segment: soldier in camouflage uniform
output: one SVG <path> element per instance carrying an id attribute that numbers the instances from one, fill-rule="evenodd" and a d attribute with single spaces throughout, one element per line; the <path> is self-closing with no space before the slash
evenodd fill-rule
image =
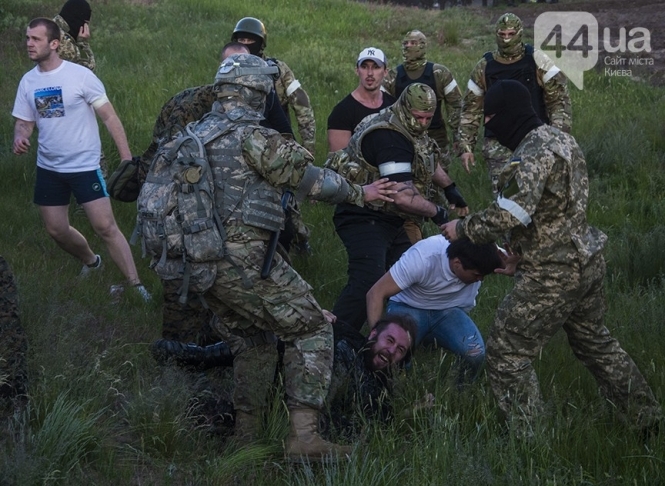
<path id="1" fill-rule="evenodd" d="M 462 162 L 468 173 L 470 169 L 469 163 L 475 166 L 474 151 L 483 115 L 483 101 L 485 92 L 499 79 L 517 79 L 529 89 L 532 104 L 541 120 L 565 132 L 570 134 L 572 110 L 566 77 L 542 51 L 522 42 L 523 28 L 521 20 L 513 13 L 506 13 L 499 18 L 496 24 L 497 50 L 485 54 L 472 71 L 463 100 L 458 139 Z M 491 132 L 485 127 L 483 146 L 483 156 L 487 164 L 494 193 L 498 191 L 498 173 L 510 157 L 510 150 L 502 146 Z"/>
<path id="2" fill-rule="evenodd" d="M 427 37 L 417 29 L 407 33 L 402 42 L 402 55 L 403 63 L 389 71 L 383 82 L 383 86 L 387 92 L 397 98 L 409 84 L 417 82 L 426 84 L 434 90 L 437 98 L 437 107 L 428 132 L 429 136 L 436 141 L 445 156 L 442 160 L 442 168 L 447 171 L 450 164 L 450 158 L 448 151 L 450 141 L 447 127 L 448 125 L 456 142 L 462 101 L 462 96 L 459 88 L 452 74 L 446 66 L 429 62 L 426 57 L 427 45 Z"/>
<path id="3" fill-rule="evenodd" d="M 415 83 L 408 86 L 395 104 L 370 117 L 366 117 L 358 126 L 346 149 L 334 153 L 326 164 L 350 181 L 364 184 L 385 176 L 397 182 L 398 193 L 393 204 L 369 204 L 360 208 L 347 204 L 337 204 L 334 217 L 335 229 L 346 248 L 348 256 L 348 281 L 334 305 L 333 314 L 359 331 L 366 320 L 365 294 L 372 286 L 411 244 L 404 228 L 405 219 L 418 220 L 421 224 L 427 216 L 438 225 L 447 220 L 447 210 L 430 202 L 434 186 L 445 187 L 453 205 L 465 210 L 467 205 L 439 163 L 438 147 L 426 134 L 437 104 L 435 92 L 425 84 Z"/>
<path id="4" fill-rule="evenodd" d="M 0 255 L 0 414 L 10 414 L 17 403 L 16 400 L 24 399 L 27 391 L 27 374 L 26 365 L 27 339 L 20 322 L 18 307 L 18 295 L 16 285 L 10 267 L 4 258 Z"/>
<path id="5" fill-rule="evenodd" d="M 283 227 L 285 216 L 280 203 L 283 190 L 291 190 L 300 198 L 312 198 L 332 203 L 347 202 L 361 206 L 367 202 L 377 200 L 390 201 L 391 184 L 384 179 L 363 187 L 349 183 L 332 171 L 315 167 L 310 153 L 292 140 L 286 140 L 276 131 L 260 127 L 258 122 L 277 69 L 256 56 L 242 54 L 229 57 L 220 67 L 215 82 L 218 98 L 211 112 L 192 128 L 200 138 L 223 124 L 227 132 L 205 146 L 216 184 L 215 202 L 226 232 L 225 258 L 217 262 L 215 283 L 204 295 L 211 309 L 221 318 L 219 322 L 252 344 L 254 336 L 272 332 L 284 342 L 285 386 L 292 430 L 286 442 L 286 455 L 296 459 L 303 455 L 315 460 L 329 454 L 347 454 L 351 449 L 323 441 L 318 432 L 318 419 L 330 382 L 332 362 L 332 330 L 311 292 L 311 288 L 279 254 L 274 255 L 268 279 L 260 277 L 270 235 Z M 248 345 L 248 350 L 235 354 L 234 364 L 236 420 L 244 431 L 255 436 L 259 429 L 262 411 L 266 408 L 266 394 L 272 380 L 247 382 L 246 373 L 264 375 L 265 364 L 261 360 L 261 353 Z M 229 312 L 236 318 L 223 319 Z"/>
<path id="6" fill-rule="evenodd" d="M 496 201 L 484 210 L 442 226 L 442 232 L 450 241 L 466 236 L 478 244 L 490 242 L 509 232 L 512 249 L 522 257 L 517 267 L 514 287 L 499 306 L 487 343 L 487 364 L 491 388 L 509 422 L 519 434 L 531 435 L 534 420 L 545 409 L 538 381 L 532 362 L 559 329 L 564 329 L 574 354 L 592 373 L 602 392 L 637 428 L 650 428 L 662 419 L 662 411 L 646 381 L 633 361 L 602 323 L 606 306 L 603 289 L 605 266 L 602 252 L 607 236 L 587 223 L 588 177 L 585 159 L 576 141 L 567 133 L 541 122 L 531 105 L 528 89 L 516 80 L 499 80 L 489 89 L 484 99 L 485 123 L 496 135 L 499 142 L 515 153 L 499 174 L 501 191 Z"/>
<path id="7" fill-rule="evenodd" d="M 289 107 L 293 109 L 297 120 L 302 145 L 313 155 L 315 154 L 316 134 L 315 120 L 309 97 L 287 64 L 280 60 L 271 57 L 269 60 L 277 64 L 279 71 L 279 76 L 275 83 L 275 88 L 284 112 L 289 116 Z M 265 59 L 264 50 L 267 44 L 267 32 L 263 23 L 258 19 L 251 17 L 246 17 L 238 21 L 234 29 L 231 40 L 243 43 L 248 46 L 250 53 Z"/>

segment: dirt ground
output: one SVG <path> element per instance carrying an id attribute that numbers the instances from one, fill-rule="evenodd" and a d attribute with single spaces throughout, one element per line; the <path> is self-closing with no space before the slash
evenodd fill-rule
<path id="1" fill-rule="evenodd" d="M 650 33 L 651 52 L 638 53 L 639 57 L 653 59 L 653 65 L 637 66 L 631 66 L 633 73 L 633 78 L 644 80 L 654 85 L 661 86 L 665 85 L 665 34 L 664 30 L 665 20 L 665 0 L 600 0 L 590 1 L 580 0 L 553 4 L 544 3 L 524 5 L 516 2 L 518 6 L 510 7 L 506 6 L 505 10 L 492 9 L 496 14 L 494 20 L 505 11 L 513 12 L 523 20 L 525 27 L 532 29 L 536 19 L 541 13 L 549 11 L 581 11 L 593 14 L 598 21 L 599 29 L 599 35 L 601 39 L 605 28 L 609 28 L 611 44 L 618 45 L 620 27 L 624 27 L 626 31 L 626 38 L 631 38 L 628 34 L 632 28 L 639 27 L 648 29 Z M 601 71 L 606 67 L 603 61 L 604 57 L 609 54 L 604 52 L 602 39 L 597 67 Z M 610 54 L 615 57 L 627 58 L 635 55 L 627 52 Z M 474 1 L 474 6 L 467 7 L 480 10 L 484 7 L 476 6 Z"/>

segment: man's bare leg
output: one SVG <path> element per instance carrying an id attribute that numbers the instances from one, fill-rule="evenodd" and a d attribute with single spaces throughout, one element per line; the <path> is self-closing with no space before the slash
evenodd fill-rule
<path id="1" fill-rule="evenodd" d="M 95 263 L 96 257 L 84 236 L 69 224 L 68 213 L 68 205 L 62 206 L 38 206 L 41 216 L 46 228 L 47 232 L 62 249 L 80 260 L 87 265 L 91 265 Z"/>

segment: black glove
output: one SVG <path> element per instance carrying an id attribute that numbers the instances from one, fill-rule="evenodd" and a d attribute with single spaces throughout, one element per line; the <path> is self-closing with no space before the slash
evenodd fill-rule
<path id="1" fill-rule="evenodd" d="M 449 221 L 448 217 L 448 213 L 446 209 L 440 206 L 437 206 L 437 211 L 436 215 L 430 218 L 432 222 L 438 226 L 440 226 L 448 222 Z"/>
<path id="2" fill-rule="evenodd" d="M 463 208 L 468 206 L 466 202 L 457 188 L 455 183 L 452 184 L 444 188 L 444 193 L 447 200 L 451 205 L 454 205 L 459 208 Z"/>

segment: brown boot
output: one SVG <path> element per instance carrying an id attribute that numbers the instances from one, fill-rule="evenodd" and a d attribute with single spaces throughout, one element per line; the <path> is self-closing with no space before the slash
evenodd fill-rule
<path id="1" fill-rule="evenodd" d="M 261 415 L 252 414 L 240 410 L 236 410 L 234 436 L 237 442 L 241 444 L 247 444 L 256 441 L 259 435 L 260 429 L 260 423 Z"/>
<path id="2" fill-rule="evenodd" d="M 298 461 L 306 458 L 312 461 L 319 461 L 328 456 L 332 456 L 333 459 L 342 458 L 351 454 L 352 446 L 343 446 L 328 442 L 321 438 L 318 431 L 319 425 L 319 411 L 309 408 L 298 408 L 289 410 L 290 418 L 290 433 L 285 446 L 285 453 L 288 459 Z"/>

